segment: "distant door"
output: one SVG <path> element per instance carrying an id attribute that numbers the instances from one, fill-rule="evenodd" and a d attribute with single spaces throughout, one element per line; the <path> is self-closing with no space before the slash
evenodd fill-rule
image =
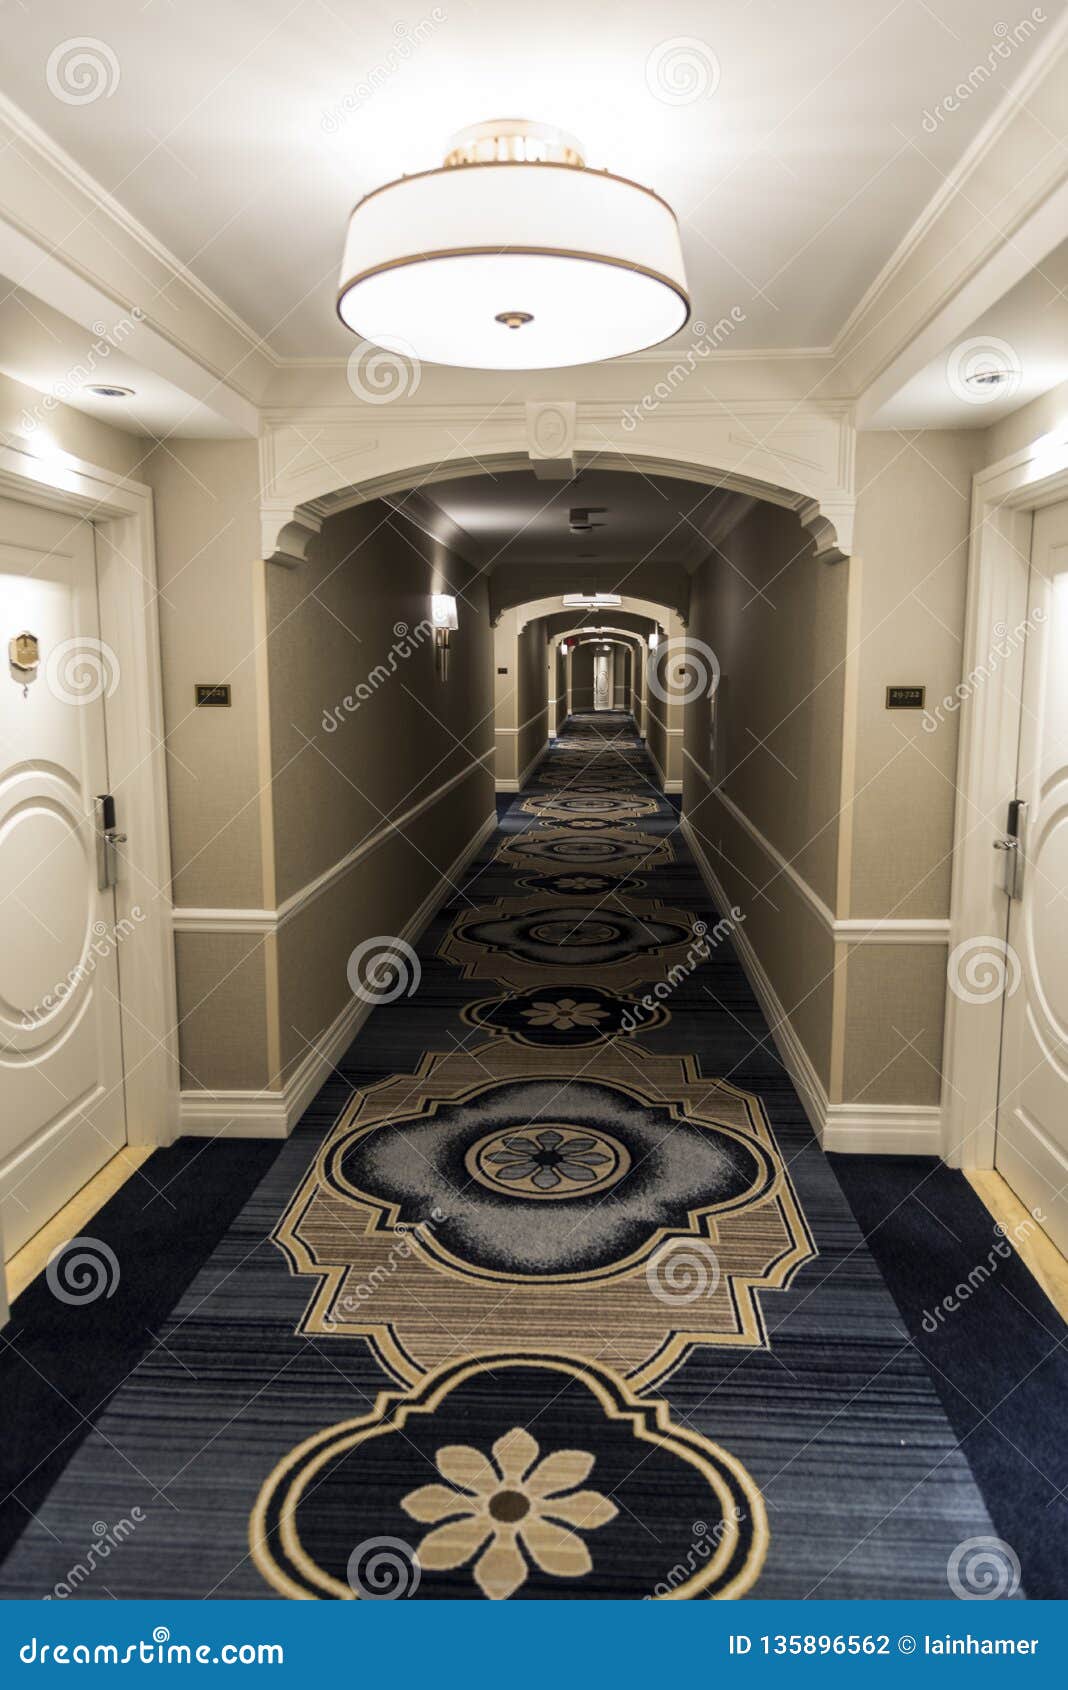
<path id="1" fill-rule="evenodd" d="M 0 602 L 4 611 L 0 657 L 0 915 L 0 1219 L 7 1256 L 34 1234 L 126 1141 L 114 890 L 98 888 L 95 795 L 109 791 L 104 696 L 117 681 L 112 656 L 100 640 L 93 528 L 90 523 L 0 499 Z M 9 662 L 8 640 L 22 632 L 37 636 L 40 661 L 35 678 L 24 677 Z"/>
<path id="2" fill-rule="evenodd" d="M 1045 1228 L 1061 1250 L 1068 1253 L 1068 502 L 1035 513 L 1029 591 L 1030 630 L 1027 640 L 1016 796 L 1027 804 L 1021 827 L 1021 897 L 1010 902 L 1009 945 L 995 1160 L 998 1170 L 1031 1210 L 1041 1212 Z"/>
<path id="3" fill-rule="evenodd" d="M 611 654 L 598 652 L 594 659 L 594 709 L 599 710 L 611 708 Z"/>

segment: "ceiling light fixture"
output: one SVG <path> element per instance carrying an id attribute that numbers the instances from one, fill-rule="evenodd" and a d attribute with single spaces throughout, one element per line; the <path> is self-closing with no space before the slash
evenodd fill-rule
<path id="1" fill-rule="evenodd" d="M 654 346 L 682 329 L 690 310 L 677 222 L 672 208 L 651 190 L 620 176 L 587 168 L 577 142 L 555 128 L 510 118 L 478 124 L 455 135 L 442 166 L 395 180 L 365 196 L 351 213 L 341 273 L 338 312 L 345 325 L 367 340 L 426 362 L 489 369 L 550 368 L 595 362 Z"/>
<path id="2" fill-rule="evenodd" d="M 95 396 L 103 398 L 122 398 L 134 396 L 135 390 L 124 386 L 98 384 L 100 385 L 89 385 L 86 391 Z"/>

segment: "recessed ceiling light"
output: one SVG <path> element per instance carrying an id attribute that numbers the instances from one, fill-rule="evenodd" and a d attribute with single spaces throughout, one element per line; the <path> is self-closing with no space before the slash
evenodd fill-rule
<path id="1" fill-rule="evenodd" d="M 135 396 L 135 390 L 124 386 L 100 384 L 87 386 L 86 391 L 98 397 L 115 399 Z"/>
<path id="2" fill-rule="evenodd" d="M 367 341 L 422 362 L 483 369 L 540 369 L 598 362 L 658 344 L 684 327 L 690 311 L 677 219 L 671 207 L 651 190 L 606 170 L 588 169 L 578 143 L 560 131 L 521 119 L 503 119 L 475 125 L 455 136 L 442 165 L 392 181 L 366 195 L 351 213 L 340 279 L 338 311 L 343 323 Z"/>

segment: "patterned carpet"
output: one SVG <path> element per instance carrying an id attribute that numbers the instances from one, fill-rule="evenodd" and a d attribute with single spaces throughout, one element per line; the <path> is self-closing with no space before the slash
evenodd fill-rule
<path id="1" fill-rule="evenodd" d="M 418 990 L 377 1010 L 159 1331 L 159 1342 L 116 1392 L 30 1519 L 0 1575 L 2 1595 L 43 1595 L 58 1585 L 99 1522 L 137 1519 L 99 1577 L 76 1583 L 75 1596 L 529 1598 L 945 1596 L 952 1552 L 993 1527 L 931 1382 L 778 1060 L 731 944 L 731 920 L 713 909 L 629 716 L 575 717 L 422 942 Z"/>

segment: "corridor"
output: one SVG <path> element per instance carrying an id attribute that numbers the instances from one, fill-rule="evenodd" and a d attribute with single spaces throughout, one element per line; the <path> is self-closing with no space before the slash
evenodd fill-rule
<path id="1" fill-rule="evenodd" d="M 95 1305 L 93 1327 L 37 1280 L 22 1299 L 0 1374 L 18 1436 L 10 1446 L 4 1596 L 546 1598 L 943 1596 L 960 1545 L 1006 1530 L 1040 1589 L 1056 1547 L 1056 1518 L 1043 1522 L 1043 1546 L 1016 1509 L 1030 1481 L 1007 1436 L 993 1465 L 946 1414 L 946 1369 L 925 1364 L 919 1314 L 906 1329 L 907 1264 L 874 1258 L 777 1056 L 732 944 L 739 913 L 714 908 L 628 712 L 574 714 L 417 947 L 376 978 L 383 999 L 282 1147 L 187 1141 L 157 1154 L 94 1219 L 96 1237 L 123 1262 L 140 1255 L 137 1285 Z M 896 1240 L 892 1210 L 914 1225 L 925 1193 L 929 1283 L 953 1274 L 952 1239 L 933 1214 L 952 1180 L 955 1222 L 982 1229 L 980 1204 L 936 1159 L 909 1163 L 908 1192 L 864 1225 L 876 1245 Z M 154 1249 L 188 1281 L 175 1307 L 151 1311 Z M 88 1500 L 117 1541 L 103 1562 L 83 1540 Z M 1018 1262 L 1004 1268 L 1009 1290 L 1038 1308 L 1043 1300 Z M 865 1202 L 878 1204 L 879 1163 L 866 1161 Z M 958 1372 L 958 1397 L 984 1387 Z"/>

